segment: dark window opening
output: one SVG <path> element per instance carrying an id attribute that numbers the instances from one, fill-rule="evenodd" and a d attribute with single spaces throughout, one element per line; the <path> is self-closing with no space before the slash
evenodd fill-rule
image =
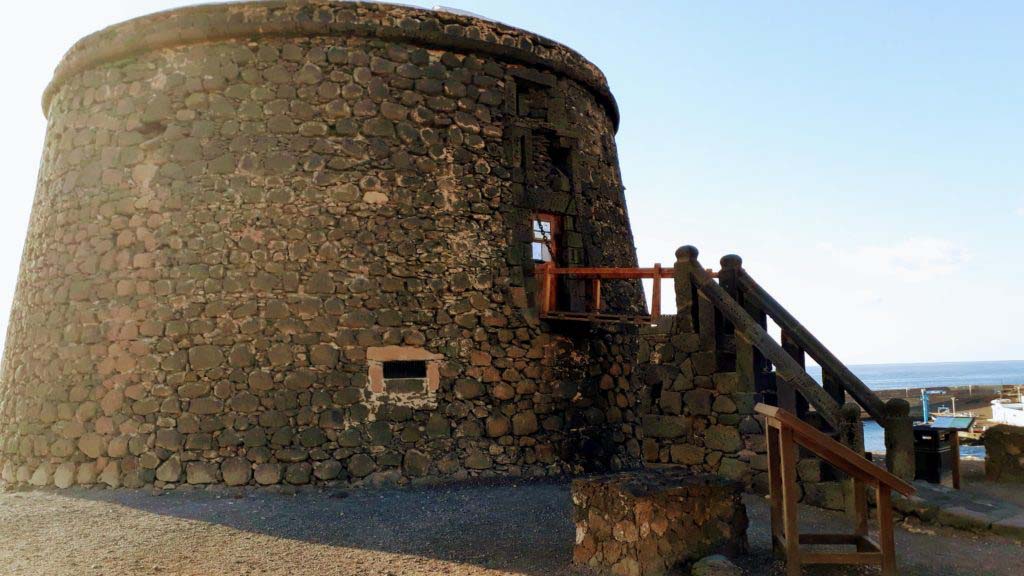
<path id="1" fill-rule="evenodd" d="M 549 87 L 538 84 L 519 78 L 516 82 L 516 106 L 518 115 L 529 118 L 545 121 L 548 119 L 548 112 L 550 95 L 550 91 Z"/>
<path id="2" fill-rule="evenodd" d="M 403 379 L 418 378 L 423 379 L 427 377 L 426 361 L 385 361 L 383 364 L 383 375 L 384 379 Z"/>
<path id="3" fill-rule="evenodd" d="M 573 192 L 573 144 L 571 139 L 561 137 L 549 130 L 539 129 L 531 132 L 532 141 L 528 159 L 527 173 L 528 183 L 541 187 L 548 192 L 569 193 Z"/>
<path id="4" fill-rule="evenodd" d="M 570 192 L 572 188 L 571 148 L 558 146 L 552 143 L 550 147 L 549 154 L 551 161 L 552 169 L 549 175 L 549 185 L 552 190 L 562 192 Z"/>

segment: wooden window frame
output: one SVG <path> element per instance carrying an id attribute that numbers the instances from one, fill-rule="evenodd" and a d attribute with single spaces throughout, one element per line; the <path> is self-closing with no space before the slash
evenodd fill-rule
<path id="1" fill-rule="evenodd" d="M 559 251 L 559 243 L 562 225 L 561 216 L 552 213 L 542 212 L 536 212 L 532 214 L 530 223 L 531 235 L 531 258 L 535 264 L 548 263 L 557 266 Z M 533 247 L 540 243 L 544 243 L 550 256 L 550 260 L 538 260 L 534 258 Z M 550 238 L 544 238 L 542 231 L 539 236 L 536 227 L 537 222 L 548 223 L 550 227 Z"/>

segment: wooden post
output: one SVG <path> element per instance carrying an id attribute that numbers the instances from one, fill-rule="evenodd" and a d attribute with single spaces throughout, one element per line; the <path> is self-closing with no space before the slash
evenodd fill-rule
<path id="1" fill-rule="evenodd" d="M 841 383 L 834 373 L 822 366 L 822 385 L 825 390 L 838 404 L 843 405 L 846 401 L 845 399 L 846 393 Z"/>
<path id="2" fill-rule="evenodd" d="M 656 321 L 661 316 L 661 287 L 662 267 L 660 263 L 655 263 L 654 268 L 654 272 L 652 288 L 652 302 L 651 311 L 652 321 Z"/>
<path id="3" fill-rule="evenodd" d="M 698 291 L 696 304 L 697 306 L 698 317 L 696 329 L 699 335 L 700 349 L 704 351 L 718 352 L 719 348 L 718 344 L 719 340 L 719 332 L 722 323 L 716 322 L 719 313 L 714 303 L 702 291 Z"/>
<path id="4" fill-rule="evenodd" d="M 534 273 L 537 285 L 537 306 L 539 314 L 542 316 L 547 313 L 547 278 L 546 263 L 539 263 L 534 266 Z"/>
<path id="5" fill-rule="evenodd" d="M 780 383 L 779 396 L 780 407 L 790 410 L 802 419 L 805 418 L 808 412 L 808 402 L 802 395 L 797 393 L 795 389 L 787 383 L 784 384 Z M 806 360 L 804 351 L 795 341 L 787 330 L 781 330 L 781 346 L 793 359 L 801 368 L 805 367 Z M 782 404 L 785 400 L 786 404 Z"/>
<path id="6" fill-rule="evenodd" d="M 541 315 L 549 313 L 553 308 L 552 304 L 553 289 L 555 277 L 551 270 L 553 263 L 546 263 L 535 266 L 535 274 L 539 276 L 538 281 L 540 288 L 539 303 L 538 307 Z"/>
<path id="7" fill-rule="evenodd" d="M 884 429 L 886 452 L 886 468 L 894 475 L 908 481 L 913 481 L 915 474 L 915 463 L 913 421 L 909 414 L 909 404 L 906 400 L 899 398 L 891 398 L 885 404 L 886 418 L 884 422 L 878 422 Z"/>
<path id="8" fill-rule="evenodd" d="M 756 347 L 747 345 L 752 349 L 751 357 L 751 370 L 754 380 L 753 390 L 760 401 L 773 405 L 777 405 L 777 391 L 775 374 L 771 370 L 771 366 L 762 353 Z M 767 314 L 759 308 L 755 302 L 748 299 L 744 302 L 743 307 L 759 327 L 763 329 L 767 327 Z M 737 370 L 739 370 L 741 357 L 740 358 L 741 346 L 747 341 L 742 338 L 737 338 Z"/>
<path id="9" fill-rule="evenodd" d="M 799 542 L 800 538 L 797 523 L 797 501 L 796 444 L 793 438 L 793 430 L 783 426 L 779 433 L 779 444 L 782 491 L 782 505 L 783 529 L 787 562 L 786 571 L 786 576 L 801 576 L 801 564 Z"/>
<path id="10" fill-rule="evenodd" d="M 785 550 L 782 546 L 783 533 L 782 518 L 782 507 L 781 494 L 782 496 L 781 459 L 780 452 L 781 448 L 779 432 L 777 428 L 766 423 L 769 477 L 770 521 L 772 544 L 772 550 L 777 558 L 785 558 Z"/>
<path id="11" fill-rule="evenodd" d="M 870 551 L 864 540 L 869 534 L 869 514 L 865 482 L 858 478 L 854 478 L 853 483 L 852 504 L 851 508 L 855 523 L 854 535 L 859 536 L 856 545 L 858 552 L 863 552 Z"/>
<path id="12" fill-rule="evenodd" d="M 601 306 L 601 278 L 594 278 L 592 281 L 592 295 L 593 299 L 592 303 L 593 311 L 596 313 L 600 312 Z"/>
<path id="13" fill-rule="evenodd" d="M 752 414 L 753 406 L 763 400 L 758 393 L 757 383 L 758 357 L 752 344 L 739 334 L 736 338 L 735 372 L 737 377 L 736 391 L 732 394 L 735 401 L 742 395 L 743 401 L 737 402 L 739 414 Z"/>
<path id="14" fill-rule="evenodd" d="M 863 427 L 860 419 L 861 411 L 860 406 L 853 402 L 843 404 L 840 412 L 841 418 L 841 426 L 839 430 L 838 441 L 852 450 L 856 454 L 863 456 L 864 452 Z M 846 511 L 849 517 L 858 520 L 858 497 L 863 498 L 863 486 L 858 487 L 855 477 L 845 475 L 830 464 L 824 463 L 827 478 L 842 478 L 845 496 Z"/>
<path id="15" fill-rule="evenodd" d="M 881 570 L 882 576 L 896 576 L 895 549 L 891 496 L 891 490 L 889 486 L 877 483 L 877 512 L 879 528 L 879 545 L 882 555 L 882 561 Z"/>
<path id="16" fill-rule="evenodd" d="M 549 312 L 557 310 L 557 294 L 556 289 L 557 281 L 557 277 L 554 272 L 555 264 L 553 263 L 549 263 L 548 268 L 548 274 L 546 278 L 546 293 L 547 299 L 546 308 Z"/>

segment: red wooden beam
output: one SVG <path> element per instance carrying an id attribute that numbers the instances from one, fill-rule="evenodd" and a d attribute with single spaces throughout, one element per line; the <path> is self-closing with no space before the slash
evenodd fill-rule
<path id="1" fill-rule="evenodd" d="M 555 275 L 566 275 L 581 278 L 624 279 L 639 279 L 654 278 L 661 273 L 659 268 L 625 268 L 603 267 L 575 267 L 573 268 L 549 268 L 546 272 Z"/>

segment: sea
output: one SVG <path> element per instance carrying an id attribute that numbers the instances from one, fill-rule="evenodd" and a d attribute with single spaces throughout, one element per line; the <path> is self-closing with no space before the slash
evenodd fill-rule
<path id="1" fill-rule="evenodd" d="M 993 361 L 851 365 L 847 367 L 869 387 L 874 390 L 909 388 L 976 385 L 981 386 L 1024 385 L 1024 360 L 1011 361 Z M 864 426 L 865 450 L 878 453 L 884 452 L 884 434 L 882 429 L 875 421 L 866 421 Z M 961 456 L 967 458 L 984 458 L 984 446 L 961 445 Z M 817 380 L 821 382 L 821 371 L 819 366 L 807 366 L 807 372 Z M 943 404 L 939 404 L 934 407 L 939 408 Z"/>

